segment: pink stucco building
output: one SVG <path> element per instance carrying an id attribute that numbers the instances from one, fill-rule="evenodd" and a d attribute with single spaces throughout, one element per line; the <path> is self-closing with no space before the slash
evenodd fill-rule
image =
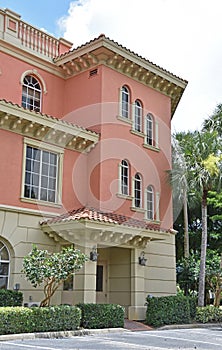
<path id="1" fill-rule="evenodd" d="M 173 227 L 171 190 L 166 180 L 166 170 L 171 169 L 171 119 L 183 93 L 187 82 L 108 38 L 103 34 L 80 47 L 72 48 L 72 44 L 64 39 L 57 39 L 24 22 L 18 14 L 6 9 L 0 11 L 0 152 L 0 251 L 1 255 L 0 288 L 12 289 L 19 286 L 24 295 L 24 303 L 39 302 L 42 298 L 42 290 L 32 288 L 21 273 L 23 257 L 29 253 L 34 242 L 38 248 L 59 251 L 62 246 L 73 244 L 87 254 L 96 252 L 97 259 L 88 261 L 82 270 L 74 276 L 73 281 L 67 281 L 54 297 L 53 303 L 68 303 L 89 302 L 118 303 L 126 307 L 126 316 L 132 319 L 144 319 L 146 294 L 167 295 L 176 293 L 175 257 L 175 234 Z"/>

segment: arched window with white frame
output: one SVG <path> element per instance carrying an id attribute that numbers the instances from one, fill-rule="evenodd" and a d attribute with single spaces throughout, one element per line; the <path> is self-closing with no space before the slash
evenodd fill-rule
<path id="1" fill-rule="evenodd" d="M 10 264 L 10 258 L 9 251 L 5 244 L 1 241 L 0 242 L 0 289 L 6 289 L 8 288 L 9 276 L 10 268 L 9 270 Z"/>
<path id="2" fill-rule="evenodd" d="M 142 178 L 140 174 L 138 173 L 136 173 L 134 179 L 134 207 L 138 208 L 142 208 Z"/>
<path id="3" fill-rule="evenodd" d="M 145 132 L 146 136 L 146 144 L 151 145 L 149 146 L 154 146 L 154 120 L 153 115 L 149 113 L 148 115 L 147 113 L 146 120 L 146 128 Z"/>
<path id="4" fill-rule="evenodd" d="M 42 111 L 41 110 L 41 99 L 42 91 L 41 86 L 38 80 L 32 75 L 26 75 L 23 80 L 22 85 L 22 107 L 31 110 L 38 112 Z"/>
<path id="5" fill-rule="evenodd" d="M 136 100 L 134 104 L 134 130 L 140 132 L 142 131 L 142 105 L 140 101 L 138 100 Z"/>
<path id="6" fill-rule="evenodd" d="M 146 219 L 150 220 L 154 220 L 154 190 L 152 186 L 150 185 L 149 185 L 146 190 Z"/>
<path id="7" fill-rule="evenodd" d="M 125 195 L 129 195 L 129 164 L 127 160 L 122 160 L 120 166 L 120 188 L 121 194 Z"/>
<path id="8" fill-rule="evenodd" d="M 130 107 L 130 94 L 129 90 L 126 86 L 122 86 L 121 91 L 121 115 L 124 119 L 125 118 L 129 119 Z"/>

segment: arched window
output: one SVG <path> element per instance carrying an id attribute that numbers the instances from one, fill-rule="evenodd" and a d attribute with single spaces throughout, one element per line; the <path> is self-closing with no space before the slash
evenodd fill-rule
<path id="1" fill-rule="evenodd" d="M 146 193 L 146 205 L 147 219 L 150 220 L 154 220 L 154 191 L 152 186 L 150 184 L 147 188 Z"/>
<path id="2" fill-rule="evenodd" d="M 7 248 L 4 243 L 0 241 L 0 289 L 7 289 L 8 287 L 9 271 L 9 267 L 10 261 L 9 252 Z"/>
<path id="3" fill-rule="evenodd" d="M 25 109 L 33 110 L 39 112 L 40 112 L 41 108 L 41 87 L 39 82 L 34 76 L 30 75 L 26 75 L 24 78 L 22 86 L 22 107 L 27 108 Z"/>
<path id="4" fill-rule="evenodd" d="M 125 86 L 123 86 L 121 90 L 121 104 L 122 102 L 121 109 L 121 116 L 125 118 L 129 118 L 130 102 L 130 96 L 128 88 Z"/>
<path id="5" fill-rule="evenodd" d="M 142 106 L 140 101 L 138 100 L 136 100 L 134 106 L 134 129 L 137 131 L 141 132 L 142 128 Z"/>
<path id="6" fill-rule="evenodd" d="M 127 161 L 126 160 L 122 160 L 121 163 L 120 179 L 121 187 L 121 194 L 125 195 L 129 195 L 129 165 Z"/>
<path id="7" fill-rule="evenodd" d="M 152 114 L 148 114 L 146 118 L 146 143 L 149 145 L 154 146 L 154 132 L 153 130 L 154 126 L 154 122 Z"/>
<path id="8" fill-rule="evenodd" d="M 138 173 L 135 174 L 134 183 L 134 206 L 137 208 L 141 208 L 142 206 L 142 179 L 140 174 Z"/>

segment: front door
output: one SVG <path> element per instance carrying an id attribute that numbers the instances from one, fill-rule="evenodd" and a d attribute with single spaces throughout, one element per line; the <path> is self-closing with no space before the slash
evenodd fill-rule
<path id="1" fill-rule="evenodd" d="M 98 262 L 97 266 L 96 283 L 96 302 L 99 303 L 107 303 L 107 265 L 105 261 L 100 261 L 102 262 Z"/>

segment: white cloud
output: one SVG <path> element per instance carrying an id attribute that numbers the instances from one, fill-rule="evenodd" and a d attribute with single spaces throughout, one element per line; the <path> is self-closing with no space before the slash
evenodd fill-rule
<path id="1" fill-rule="evenodd" d="M 190 81 L 173 119 L 173 128 L 177 131 L 197 128 L 201 126 L 202 120 L 212 113 L 217 103 L 222 102 L 221 90 L 222 70 L 221 65 L 222 59 L 222 42 L 221 19 L 222 4 L 221 0 L 136 0 L 114 0 L 110 1 L 100 0 L 77 0 L 71 2 L 68 15 L 60 20 L 59 24 L 65 38 L 73 42 L 75 47 L 92 39 L 102 33 L 126 47 L 177 75 Z"/>

